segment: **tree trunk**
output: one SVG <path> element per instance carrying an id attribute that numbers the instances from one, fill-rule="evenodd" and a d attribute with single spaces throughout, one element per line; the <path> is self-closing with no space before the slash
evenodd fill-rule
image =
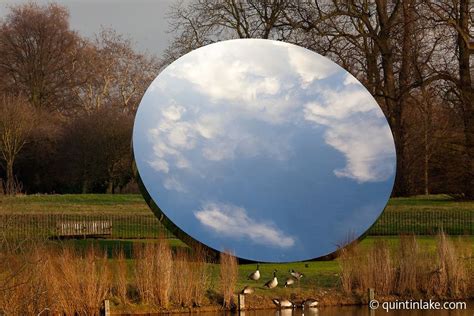
<path id="1" fill-rule="evenodd" d="M 430 153 L 429 138 L 428 123 L 429 125 L 428 117 L 428 113 L 425 113 L 425 117 L 424 138 L 424 193 L 425 195 L 429 195 L 429 157 Z"/>
<path id="2" fill-rule="evenodd" d="M 14 160 L 12 159 L 8 159 L 6 162 L 6 194 L 15 194 L 15 180 L 13 170 L 13 164 Z"/>
<path id="3" fill-rule="evenodd" d="M 469 49 L 468 44 L 459 31 L 458 32 L 459 64 L 460 84 L 461 94 L 463 105 L 464 128 L 466 152 L 466 169 L 464 177 L 464 193 L 466 198 L 470 199 L 474 199 L 474 94 L 470 70 L 470 58 L 471 52 Z M 467 34 L 469 34 L 469 0 L 460 0 L 460 8 L 459 23 L 462 30 Z"/>

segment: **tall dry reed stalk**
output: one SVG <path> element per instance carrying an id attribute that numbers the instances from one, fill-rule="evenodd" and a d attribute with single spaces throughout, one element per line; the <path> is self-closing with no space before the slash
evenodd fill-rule
<path id="1" fill-rule="evenodd" d="M 107 257 L 106 253 L 98 250 L 92 247 L 86 250 L 86 254 L 81 254 L 69 247 L 65 247 L 59 254 L 50 254 L 48 260 L 50 260 L 50 264 L 48 264 L 48 282 L 50 294 L 54 297 L 55 303 L 52 308 L 55 312 L 59 313 L 83 315 L 93 315 L 98 313 L 104 300 L 110 292 L 112 279 Z"/>
<path id="2" fill-rule="evenodd" d="M 30 252 L 18 252 L 9 250 L 3 247 L 0 251 L 0 315 L 35 315 L 48 309 L 50 302 L 46 288 L 46 283 L 42 274 L 45 262 L 41 256 L 39 249 L 43 247 L 39 246 Z"/>
<path id="3" fill-rule="evenodd" d="M 197 247 L 191 252 L 187 251 L 187 249 L 178 249 L 174 258 L 173 265 L 173 270 L 179 273 L 179 277 L 173 277 L 172 297 L 174 302 L 181 306 L 189 307 L 192 306 L 200 306 L 204 301 L 206 293 L 210 285 L 210 277 L 209 268 L 206 260 L 207 258 L 205 250 L 201 247 Z"/>
<path id="4" fill-rule="evenodd" d="M 136 284 L 140 300 L 145 303 L 165 308 L 169 306 L 172 276 L 172 254 L 167 240 L 161 237 L 157 243 L 147 243 L 141 246 L 134 248 L 135 265 L 134 267 Z"/>
<path id="5" fill-rule="evenodd" d="M 365 294 L 368 288 L 374 288 L 378 294 L 385 295 L 395 294 L 405 297 L 413 297 L 421 295 L 434 296 L 445 299 L 462 298 L 469 297 L 469 293 L 474 289 L 474 279 L 471 275 L 469 264 L 472 264 L 472 246 L 464 241 L 453 242 L 442 232 L 437 237 L 437 246 L 435 253 L 428 249 L 423 249 L 419 246 L 415 236 L 401 236 L 398 251 L 391 252 L 386 242 L 378 241 L 367 251 L 363 251 L 359 246 L 352 249 L 342 249 L 339 261 L 341 269 L 340 277 L 342 290 L 346 293 L 352 293 L 360 295 Z"/>
<path id="6" fill-rule="evenodd" d="M 356 278 L 355 276 L 357 272 L 356 270 L 357 268 L 358 258 L 356 254 L 358 250 L 357 247 L 349 247 L 340 249 L 340 256 L 338 261 L 340 268 L 340 280 L 343 292 L 347 294 L 350 294 L 356 286 L 354 282 Z"/>
<path id="7" fill-rule="evenodd" d="M 114 282 L 114 295 L 120 300 L 121 304 L 126 305 L 130 302 L 127 295 L 128 291 L 128 273 L 127 264 L 123 248 L 121 248 L 115 252 L 115 260 L 114 279 L 113 284 Z"/>
<path id="8" fill-rule="evenodd" d="M 193 281 L 194 279 L 192 290 L 193 300 L 195 305 L 199 306 L 203 304 L 205 299 L 207 290 L 210 288 L 210 281 L 211 277 L 208 262 L 208 254 L 204 248 L 200 246 L 193 249 L 192 262 L 192 269 Z"/>
<path id="9" fill-rule="evenodd" d="M 23 250 L 7 253 L 2 251 L 0 263 L 0 314 L 15 315 L 59 314 L 76 315 L 91 315 L 98 314 L 102 302 L 109 293 L 110 285 L 110 275 L 106 255 L 102 252 L 90 249 L 82 256 L 69 247 L 65 247 L 62 251 L 39 245 L 23 245 Z M 9 259 L 7 263 L 2 259 Z"/>
<path id="10" fill-rule="evenodd" d="M 469 287 L 469 272 L 467 264 L 463 258 L 462 251 L 459 246 L 456 247 L 455 243 L 447 238 L 447 236 L 444 232 L 440 232 L 437 237 L 437 244 L 438 266 L 433 272 L 434 276 L 433 289 L 434 287 L 434 293 L 442 297 L 446 297 L 455 298 L 464 296 L 466 294 Z"/>
<path id="11" fill-rule="evenodd" d="M 174 302 L 181 306 L 188 307 L 192 306 L 193 302 L 193 286 L 196 281 L 193 277 L 192 264 L 190 256 L 187 249 L 178 249 L 174 258 L 173 265 L 173 270 L 178 272 L 180 275 L 173 278 L 172 289 L 172 296 Z"/>
<path id="12" fill-rule="evenodd" d="M 234 290 L 236 285 L 238 273 L 238 265 L 236 257 L 229 251 L 225 251 L 220 254 L 220 286 L 221 294 L 223 298 L 223 306 L 230 309 L 234 304 L 234 300 L 233 298 L 234 294 Z"/>
<path id="13" fill-rule="evenodd" d="M 414 295 L 418 290 L 418 286 L 421 280 L 420 275 L 422 274 L 423 268 L 420 262 L 424 254 L 421 253 L 418 243 L 414 235 L 400 236 L 400 243 L 398 253 L 398 265 L 397 270 L 398 274 L 396 277 L 396 291 L 401 295 Z"/>
<path id="14" fill-rule="evenodd" d="M 392 258 L 388 244 L 384 241 L 377 240 L 369 253 L 368 260 L 369 264 L 368 264 L 370 280 L 373 288 L 380 294 L 384 295 L 389 294 L 393 291 L 394 287 L 395 276 L 394 271 L 394 266 Z"/>

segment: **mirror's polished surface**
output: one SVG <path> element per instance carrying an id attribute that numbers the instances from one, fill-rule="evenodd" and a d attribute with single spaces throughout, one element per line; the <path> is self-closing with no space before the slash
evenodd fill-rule
<path id="1" fill-rule="evenodd" d="M 371 95 L 354 77 L 331 61 L 313 52 L 291 44 L 267 40 L 248 39 L 226 41 L 206 46 L 186 54 L 162 71 L 146 91 L 136 115 L 133 136 L 134 153 L 138 171 L 148 194 L 170 220 L 191 237 L 217 250 L 232 249 L 238 257 L 259 261 L 276 262 L 306 260 L 330 254 L 342 243 L 360 236 L 375 222 L 385 206 L 393 187 L 396 159 L 392 134 L 383 113 Z"/>

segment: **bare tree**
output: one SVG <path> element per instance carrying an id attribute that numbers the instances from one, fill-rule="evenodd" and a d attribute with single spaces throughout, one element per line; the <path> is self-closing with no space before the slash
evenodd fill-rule
<path id="1" fill-rule="evenodd" d="M 457 91 L 453 91 L 457 98 L 463 120 L 464 130 L 466 158 L 466 169 L 464 177 L 464 193 L 467 198 L 474 199 L 474 102 L 473 69 L 471 66 L 474 54 L 474 3 L 469 0 L 445 0 L 441 1 L 426 1 L 426 5 L 431 13 L 429 18 L 434 21 L 437 27 L 447 29 L 450 31 L 452 39 L 449 43 L 456 48 L 444 53 L 449 56 L 453 56 L 457 62 L 457 73 L 451 71 L 453 63 L 449 63 L 448 66 L 433 69 L 440 79 L 450 81 L 454 86 Z"/>
<path id="2" fill-rule="evenodd" d="M 117 106 L 124 112 L 134 113 L 138 106 L 139 101 L 148 86 L 158 73 L 159 70 L 158 63 L 153 57 L 138 53 L 133 50 L 131 41 L 126 39 L 109 29 L 104 29 L 99 34 L 94 41 L 85 43 L 85 47 L 78 66 L 80 67 L 82 80 L 80 85 L 76 86 L 73 91 L 80 101 L 82 108 L 89 112 L 100 109 L 105 106 Z"/>
<path id="3" fill-rule="evenodd" d="M 25 98 L 12 96 L 3 95 L 0 102 L 0 153 L 3 161 L 6 174 L 5 192 L 8 194 L 15 194 L 18 190 L 18 186 L 14 174 L 14 164 L 20 152 L 28 140 L 34 127 L 34 111 Z"/>
<path id="4" fill-rule="evenodd" d="M 56 4 L 42 6 L 32 3 L 21 5 L 13 6 L 0 27 L 0 73 L 2 73 L 0 86 L 7 90 L 25 95 L 33 106 L 37 108 L 44 108 L 54 111 L 72 107 L 74 103 L 68 90 L 77 84 L 75 74 L 77 70 L 76 63 L 80 50 L 80 43 L 77 34 L 69 29 L 69 15 L 66 9 Z"/>
<path id="5" fill-rule="evenodd" d="M 162 64 L 168 64 L 182 55 L 192 50 L 219 40 L 241 38 L 259 38 L 280 40 L 289 37 L 283 30 L 291 30 L 285 18 L 285 10 L 289 10 L 292 1 L 284 0 L 249 0 L 245 1 L 237 0 L 198 0 L 190 3 L 180 2 L 171 9 L 168 16 L 170 23 L 170 31 L 178 35 L 165 54 Z"/>

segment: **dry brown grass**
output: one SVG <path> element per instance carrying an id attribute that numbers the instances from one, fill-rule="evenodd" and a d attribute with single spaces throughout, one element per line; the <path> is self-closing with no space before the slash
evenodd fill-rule
<path id="1" fill-rule="evenodd" d="M 385 241 L 376 241 L 374 245 L 369 253 L 368 258 L 369 266 L 368 273 L 371 287 L 375 288 L 376 292 L 383 295 L 389 294 L 393 291 L 395 282 L 394 273 L 394 266 L 392 257 L 390 251 L 389 247 Z"/>
<path id="2" fill-rule="evenodd" d="M 190 262 L 190 256 L 187 249 L 179 249 L 176 254 L 174 258 L 173 266 L 173 270 L 175 274 L 173 278 L 172 289 L 172 296 L 174 302 L 181 306 L 188 307 L 192 306 L 193 302 L 193 284 L 196 280 L 193 279 L 193 275 L 192 266 Z"/>
<path id="3" fill-rule="evenodd" d="M 9 252 L 2 250 L 1 259 L 0 311 L 8 315 L 35 315 L 45 311 L 51 314 L 84 315 L 91 315 L 98 314 L 102 302 L 109 293 L 111 276 L 107 262 L 107 256 L 103 253 L 91 248 L 84 254 L 80 254 L 67 247 L 60 251 L 37 244 L 33 245 L 23 245 L 24 248 Z"/>
<path id="4" fill-rule="evenodd" d="M 121 248 L 116 251 L 115 256 L 115 261 L 113 285 L 113 291 L 114 295 L 118 298 L 121 304 L 125 305 L 129 304 L 129 300 L 127 295 L 128 293 L 128 272 L 126 260 L 123 248 Z"/>
<path id="5" fill-rule="evenodd" d="M 420 280 L 421 268 L 422 254 L 420 251 L 418 243 L 414 235 L 400 236 L 400 244 L 398 252 L 398 265 L 397 269 L 398 273 L 396 280 L 397 284 L 396 289 L 399 295 L 412 295 L 416 293 L 418 288 L 418 284 Z"/>
<path id="6" fill-rule="evenodd" d="M 236 285 L 238 273 L 238 265 L 236 257 L 229 251 L 221 252 L 220 259 L 220 289 L 223 300 L 223 306 L 227 308 L 234 306 L 234 290 Z"/>
<path id="7" fill-rule="evenodd" d="M 459 298 L 465 295 L 469 287 L 469 271 L 467 263 L 464 257 L 468 255 L 467 250 L 463 250 L 461 245 L 449 240 L 444 232 L 441 232 L 437 237 L 437 245 L 438 265 L 433 273 L 435 276 L 433 283 L 433 289 L 434 293 L 441 297 Z"/>
<path id="8" fill-rule="evenodd" d="M 85 254 L 81 254 L 69 247 L 65 247 L 59 254 L 49 254 L 48 259 L 50 262 L 47 266 L 48 270 L 47 275 L 50 296 L 54 297 L 55 305 L 52 309 L 59 313 L 63 312 L 67 314 L 92 315 L 97 314 L 103 301 L 109 294 L 112 280 L 110 270 L 106 253 L 97 250 L 92 247 L 86 250 Z"/>
<path id="9" fill-rule="evenodd" d="M 16 249 L 12 252 L 6 251 L 2 249 L 0 256 L 0 314 L 11 315 L 24 315 L 37 314 L 47 309 L 50 304 L 50 300 L 46 288 L 46 283 L 43 277 L 44 266 L 45 262 L 41 258 L 39 249 L 29 253 L 21 251 L 23 249 Z"/>
<path id="10" fill-rule="evenodd" d="M 192 292 L 194 304 L 198 306 L 202 305 L 205 299 L 207 290 L 209 289 L 211 277 L 209 269 L 207 254 L 206 250 L 202 247 L 198 247 L 194 249 L 192 257 L 192 269 L 193 283 Z"/>
<path id="11" fill-rule="evenodd" d="M 340 279 L 343 292 L 347 294 L 350 294 L 356 286 L 355 284 L 358 256 L 356 256 L 357 251 L 357 247 L 350 247 L 348 248 L 342 248 L 340 251 L 339 263 L 340 269 Z"/>
<path id="12" fill-rule="evenodd" d="M 141 246 L 134 248 L 134 255 L 135 263 L 134 267 L 136 284 L 140 300 L 144 303 L 166 308 L 169 304 L 170 298 L 172 275 L 172 252 L 166 239 L 160 238 L 157 243 L 147 243 Z"/>
<path id="13" fill-rule="evenodd" d="M 473 278 L 469 272 L 470 268 L 472 252 L 472 246 L 463 241 L 453 242 L 442 232 L 437 238 L 437 251 L 433 253 L 426 249 L 421 249 L 415 236 L 401 236 L 399 248 L 391 251 L 389 246 L 383 241 L 377 242 L 365 252 L 359 247 L 348 249 L 343 249 L 339 261 L 341 269 L 340 278 L 342 290 L 347 294 L 353 293 L 361 296 L 365 294 L 368 288 L 374 288 L 378 295 L 398 295 L 404 297 L 417 297 L 421 295 L 446 299 L 469 297 L 469 293 L 474 287 Z"/>

